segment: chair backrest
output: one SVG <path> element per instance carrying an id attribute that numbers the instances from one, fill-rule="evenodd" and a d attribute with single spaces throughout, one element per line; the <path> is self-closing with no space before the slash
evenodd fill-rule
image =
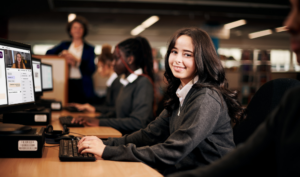
<path id="1" fill-rule="evenodd" d="M 270 112 L 279 104 L 282 98 L 286 91 L 293 87 L 300 86 L 300 81 L 293 79 L 282 78 L 278 79 L 272 80 L 266 83 L 261 87 L 259 89 L 255 94 L 246 109 L 246 119 L 237 125 L 233 128 L 234 138 L 236 145 L 242 143 L 248 139 L 248 138 L 265 119 Z"/>
<path id="2" fill-rule="evenodd" d="M 247 108 L 247 115 L 246 119 L 239 124 L 233 128 L 234 136 L 234 140 L 237 145 L 246 141 L 261 123 L 266 119 L 268 115 L 280 102 L 286 91 L 292 88 L 300 85 L 300 81 L 293 79 L 282 78 L 270 81 L 264 84 L 256 93 L 253 97 L 249 104 Z M 277 172 L 276 170 L 277 166 L 276 157 L 276 149 L 272 147 L 277 145 L 271 142 L 264 150 L 260 152 L 254 157 L 249 161 L 247 165 L 240 168 L 233 172 L 230 176 L 233 177 L 242 175 L 244 177 L 250 177 L 257 176 L 258 173 L 262 176 L 277 176 Z"/>

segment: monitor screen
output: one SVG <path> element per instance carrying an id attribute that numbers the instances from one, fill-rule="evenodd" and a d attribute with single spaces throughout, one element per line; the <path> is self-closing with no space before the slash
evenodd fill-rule
<path id="1" fill-rule="evenodd" d="M 41 68 L 41 62 L 40 60 L 32 59 L 33 76 L 34 80 L 35 90 L 35 92 L 42 92 L 42 83 Z"/>
<path id="2" fill-rule="evenodd" d="M 52 73 L 53 75 L 52 70 L 52 66 L 47 64 L 42 63 L 42 86 L 43 90 L 53 90 L 53 82 Z"/>
<path id="3" fill-rule="evenodd" d="M 12 41 L 1 40 L 0 43 L 0 107 L 14 105 L 18 105 L 26 103 L 35 103 L 32 71 L 32 66 L 30 46 L 22 44 L 11 42 Z"/>

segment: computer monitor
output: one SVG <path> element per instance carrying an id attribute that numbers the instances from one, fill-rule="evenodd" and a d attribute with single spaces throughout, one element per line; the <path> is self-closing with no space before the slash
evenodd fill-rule
<path id="1" fill-rule="evenodd" d="M 43 91 L 52 91 L 53 89 L 53 74 L 52 65 L 43 63 L 41 64 L 42 68 L 42 87 Z"/>
<path id="2" fill-rule="evenodd" d="M 2 110 L 7 110 L 10 108 L 23 108 L 28 105 L 34 105 L 35 101 L 34 92 L 35 92 L 34 87 L 33 75 L 31 53 L 31 46 L 29 45 L 19 43 L 6 40 L 0 39 L 0 99 L 0 114 Z"/>
<path id="3" fill-rule="evenodd" d="M 35 101 L 34 92 L 35 92 L 34 87 L 33 75 L 31 53 L 31 46 L 29 45 L 23 44 L 2 39 L 0 39 L 0 114 L 2 114 L 9 111 L 25 109 L 31 106 L 34 106 Z M 24 130 L 29 130 L 32 128 L 21 125 L 7 124 L 0 124 L 0 132 L 20 132 Z"/>
<path id="4" fill-rule="evenodd" d="M 42 71 L 41 60 L 36 58 L 32 58 L 33 77 L 34 79 L 35 94 L 35 98 L 36 100 L 40 98 L 43 94 L 42 85 Z"/>

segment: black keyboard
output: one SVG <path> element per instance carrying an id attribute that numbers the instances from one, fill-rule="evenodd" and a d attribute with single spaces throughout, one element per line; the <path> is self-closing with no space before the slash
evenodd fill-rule
<path id="1" fill-rule="evenodd" d="M 71 123 L 71 122 L 73 118 L 72 116 L 61 116 L 63 117 L 59 117 L 60 122 L 62 125 L 66 125 L 68 127 L 84 127 L 84 125 L 77 123 Z"/>
<path id="2" fill-rule="evenodd" d="M 78 151 L 77 144 L 79 140 L 60 140 L 59 155 L 60 162 L 61 161 L 95 161 L 96 159 L 94 155 L 95 154 L 87 153 L 82 154 L 78 153 Z"/>

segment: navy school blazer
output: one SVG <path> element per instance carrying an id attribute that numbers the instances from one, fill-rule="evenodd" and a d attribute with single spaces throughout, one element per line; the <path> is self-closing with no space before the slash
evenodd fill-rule
<path id="1" fill-rule="evenodd" d="M 92 76 L 95 71 L 95 67 L 94 58 L 95 60 L 94 46 L 90 45 L 85 42 L 84 41 L 84 45 L 81 60 L 80 66 L 79 66 L 82 77 L 82 85 L 84 93 L 86 97 L 86 98 L 90 98 L 94 97 L 94 90 Z M 59 44 L 46 52 L 46 55 L 51 55 L 49 54 L 57 55 L 63 51 L 64 50 L 68 50 L 71 44 L 71 41 L 64 41 Z"/>

